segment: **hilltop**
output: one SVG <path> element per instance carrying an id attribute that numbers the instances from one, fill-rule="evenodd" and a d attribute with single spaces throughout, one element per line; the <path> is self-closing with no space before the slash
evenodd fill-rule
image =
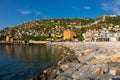
<path id="1" fill-rule="evenodd" d="M 33 40 L 59 40 L 63 38 L 63 31 L 66 29 L 72 29 L 75 33 L 75 38 L 78 38 L 79 40 L 83 40 L 82 34 L 86 32 L 87 30 L 92 29 L 90 30 L 97 29 L 95 30 L 102 29 L 103 27 L 105 28 L 112 27 L 111 30 L 108 31 L 113 32 L 119 32 L 120 30 L 120 29 L 119 27 L 117 31 L 115 30 L 114 29 L 115 26 L 118 25 L 120 26 L 120 16 L 110 15 L 112 16 L 102 16 L 95 19 L 87 18 L 69 18 L 53 19 L 46 19 L 36 20 L 32 20 L 28 22 L 24 23 L 8 28 L 6 28 L 0 31 L 0 40 L 4 40 L 6 36 L 12 37 L 13 38 L 17 40 L 26 40 L 24 41 Z"/>

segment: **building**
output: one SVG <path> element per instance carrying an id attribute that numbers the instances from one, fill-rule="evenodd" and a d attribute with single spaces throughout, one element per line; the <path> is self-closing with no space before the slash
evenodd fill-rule
<path id="1" fill-rule="evenodd" d="M 8 42 L 10 41 L 9 35 L 8 37 L 7 35 L 5 41 Z"/>
<path id="2" fill-rule="evenodd" d="M 98 42 L 105 42 L 112 41 L 110 42 L 118 41 L 119 36 L 120 38 L 120 33 L 118 32 L 113 33 L 109 32 L 109 29 L 110 27 L 106 28 L 104 28 L 97 30 L 90 31 L 92 30 L 90 30 L 85 33 L 82 34 L 83 37 L 85 42 L 89 42 L 93 41 Z M 119 27 L 118 25 L 117 27 Z"/>
<path id="3" fill-rule="evenodd" d="M 92 41 L 92 37 L 91 34 L 86 33 L 82 35 L 84 39 L 84 42 L 91 42 Z"/>
<path id="4" fill-rule="evenodd" d="M 71 30 L 64 30 L 63 37 L 64 40 L 73 40 L 74 32 Z"/>

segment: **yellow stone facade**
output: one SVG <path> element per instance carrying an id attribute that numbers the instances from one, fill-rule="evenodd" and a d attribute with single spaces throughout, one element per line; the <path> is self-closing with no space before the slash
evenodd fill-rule
<path id="1" fill-rule="evenodd" d="M 10 40 L 9 36 L 6 36 L 6 42 L 9 42 Z"/>
<path id="2" fill-rule="evenodd" d="M 66 40 L 73 40 L 73 31 L 71 30 L 64 30 L 63 36 L 64 35 L 63 39 Z"/>

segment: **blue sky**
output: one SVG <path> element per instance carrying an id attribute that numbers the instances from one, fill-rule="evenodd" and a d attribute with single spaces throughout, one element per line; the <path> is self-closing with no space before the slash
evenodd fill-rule
<path id="1" fill-rule="evenodd" d="M 113 14 L 120 15 L 120 0 L 0 0 L 0 29 L 6 28 L 7 27 L 11 27 L 15 25 L 20 24 L 24 22 L 28 22 L 28 21 L 37 19 L 54 18 L 76 18 L 74 17 L 81 18 L 95 18 L 104 15 L 111 15 Z"/>

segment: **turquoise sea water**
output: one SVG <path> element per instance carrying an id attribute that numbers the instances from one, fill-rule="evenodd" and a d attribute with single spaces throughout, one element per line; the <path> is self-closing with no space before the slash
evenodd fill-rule
<path id="1" fill-rule="evenodd" d="M 57 47 L 42 45 L 0 45 L 0 80 L 27 80 L 32 77 L 39 73 L 40 73 L 49 66 L 54 65 L 60 60 L 60 53 L 62 53 L 63 49 L 61 49 Z"/>

